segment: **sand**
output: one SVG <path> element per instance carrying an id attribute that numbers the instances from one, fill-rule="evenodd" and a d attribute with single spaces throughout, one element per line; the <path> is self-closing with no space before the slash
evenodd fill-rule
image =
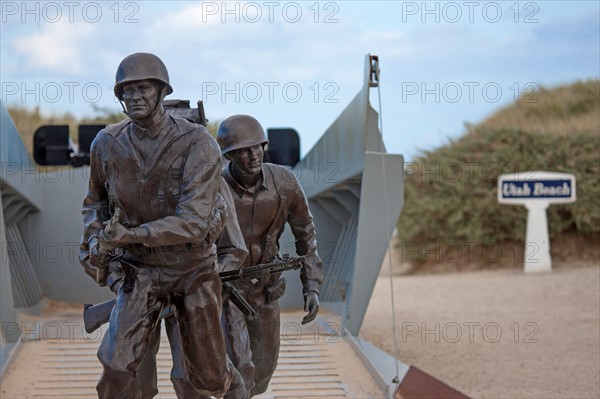
<path id="1" fill-rule="evenodd" d="M 583 267 L 557 268 L 550 274 L 524 275 L 521 269 L 511 269 L 462 273 L 392 277 L 395 296 L 398 351 L 397 357 L 404 363 L 417 366 L 470 396 L 477 398 L 600 398 L 600 263 Z M 359 335 L 394 355 L 390 293 L 390 276 L 386 264 L 378 280 L 361 331 Z"/>

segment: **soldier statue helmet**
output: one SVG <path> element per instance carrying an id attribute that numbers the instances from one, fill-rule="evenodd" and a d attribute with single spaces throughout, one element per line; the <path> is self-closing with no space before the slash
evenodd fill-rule
<path id="1" fill-rule="evenodd" d="M 123 93 L 123 85 L 129 82 L 149 79 L 159 81 L 166 85 L 167 89 L 166 95 L 171 94 L 173 90 L 170 84 L 168 72 L 166 66 L 160 58 L 153 54 L 140 52 L 132 54 L 123 59 L 117 69 L 114 90 L 115 96 L 122 101 Z"/>
<path id="2" fill-rule="evenodd" d="M 264 130 L 258 121 L 254 118 L 248 115 L 234 115 L 224 120 L 220 125 L 217 134 L 217 140 L 220 146 L 223 155 L 235 150 L 254 146 L 260 144 L 265 148 L 269 141 L 266 136 Z"/>

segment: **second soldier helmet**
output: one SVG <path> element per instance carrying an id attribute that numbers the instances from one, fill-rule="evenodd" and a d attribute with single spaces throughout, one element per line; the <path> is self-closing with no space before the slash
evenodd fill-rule
<path id="1" fill-rule="evenodd" d="M 267 144 L 268 140 L 262 127 L 256 119 L 248 115 L 234 115 L 223 120 L 218 128 L 217 137 L 217 141 L 221 149 L 223 155 L 231 151 L 252 146 L 259 144 Z"/>
<path id="2" fill-rule="evenodd" d="M 153 54 L 147 53 L 135 53 L 128 56 L 122 60 L 117 69 L 114 90 L 115 96 L 121 101 L 123 92 L 122 87 L 127 82 L 150 79 L 157 80 L 166 85 L 167 89 L 167 95 L 172 93 L 173 90 L 169 82 L 169 76 L 166 67 L 160 58 Z"/>

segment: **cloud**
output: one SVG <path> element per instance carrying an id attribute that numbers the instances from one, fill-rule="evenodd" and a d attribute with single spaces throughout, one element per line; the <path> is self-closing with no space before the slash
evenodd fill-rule
<path id="1" fill-rule="evenodd" d="M 22 59 L 22 66 L 25 72 L 65 73 L 79 75 L 85 70 L 86 64 L 83 55 L 87 41 L 95 32 L 95 25 L 86 23 L 77 23 L 59 22 L 54 24 L 44 24 L 39 32 L 16 38 L 14 42 L 14 50 Z"/>
<path id="2" fill-rule="evenodd" d="M 4 81 L 55 81 L 99 82 L 104 94 L 99 105 L 118 107 L 109 88 L 113 83 L 117 65 L 128 54 L 141 51 L 155 53 L 163 59 L 169 70 L 176 97 L 194 100 L 205 98 L 203 83 L 218 84 L 219 92 L 206 100 L 206 109 L 211 119 L 241 112 L 254 114 L 268 126 L 296 126 L 303 136 L 303 149 L 308 148 L 354 96 L 362 84 L 364 55 L 368 52 L 380 56 L 382 79 L 382 95 L 390 150 L 401 148 L 406 152 L 417 143 L 435 145 L 444 137 L 460 133 L 463 120 L 476 121 L 502 104 L 481 101 L 481 87 L 487 82 L 499 82 L 506 100 L 511 101 L 515 82 L 521 88 L 530 81 L 545 85 L 598 76 L 598 5 L 587 5 L 588 11 L 558 2 L 541 2 L 537 24 L 521 23 L 526 14 L 523 6 L 519 24 L 513 22 L 512 2 L 505 5 L 506 19 L 491 24 L 478 18 L 473 24 L 464 17 L 461 23 L 436 23 L 430 19 L 425 24 L 416 16 L 402 24 L 401 2 L 278 2 L 272 15 L 268 15 L 267 2 L 140 2 L 135 14 L 136 23 L 125 23 L 124 17 L 132 11 L 121 3 L 119 20 L 115 20 L 113 2 L 103 3 L 103 19 L 98 23 L 17 24 L 2 25 L 1 46 L 2 77 Z M 403 82 L 427 83 L 427 89 L 439 82 L 442 87 L 449 82 L 475 82 L 479 82 L 477 102 L 437 103 L 429 95 L 424 103 L 418 94 L 403 102 Z M 254 102 L 221 95 L 233 87 L 256 83 L 263 89 L 262 101 Z M 299 83 L 304 95 L 298 103 L 283 99 L 282 88 L 289 82 Z M 66 107 L 71 111 L 89 110 L 89 104 L 78 101 L 66 104 L 44 104 L 44 107 Z M 283 7 L 297 3 L 302 9 L 302 18 L 294 23 L 292 7 L 284 14 Z M 267 101 L 267 82 L 278 82 L 274 101 Z M 324 18 L 333 14 L 336 23 L 324 23 Z M 326 96 L 333 93 L 337 102 L 324 102 Z M 321 8 L 317 24 L 314 12 L 316 3 Z M 214 6 L 227 7 L 229 11 L 215 10 Z M 335 82 L 335 91 L 325 84 Z M 252 4 L 261 6 L 260 15 Z"/>
<path id="3" fill-rule="evenodd" d="M 322 80 L 325 74 L 327 81 L 347 81 L 353 77 L 356 65 L 367 52 L 385 53 L 386 58 L 399 58 L 408 51 L 404 34 L 394 29 L 378 29 L 374 27 L 366 31 L 359 28 L 354 20 L 345 18 L 336 23 L 322 23 L 327 14 L 321 14 L 319 23 L 315 23 L 312 3 L 301 3 L 301 18 L 293 23 L 294 10 L 283 11 L 286 3 L 271 11 L 261 3 L 246 2 L 224 3 L 205 2 L 201 4 L 186 5 L 178 10 L 165 12 L 160 19 L 144 28 L 145 42 L 153 44 L 157 52 L 163 54 L 167 63 L 171 60 L 180 60 L 185 53 L 184 62 L 177 62 L 177 67 L 186 80 L 198 83 L 208 78 L 212 81 L 255 81 L 264 82 L 311 81 Z M 228 7 L 229 13 L 209 7 L 224 7 Z"/>

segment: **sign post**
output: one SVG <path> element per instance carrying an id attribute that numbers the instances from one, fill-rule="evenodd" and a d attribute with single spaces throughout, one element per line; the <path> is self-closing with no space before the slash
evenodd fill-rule
<path id="1" fill-rule="evenodd" d="M 576 201 L 576 182 L 574 174 L 537 171 L 500 175 L 498 182 L 498 200 L 499 204 L 518 205 L 525 205 L 528 211 L 526 238 L 524 249 L 524 272 L 529 273 L 551 271 L 552 267 L 546 209 L 550 204 L 571 203 Z"/>

